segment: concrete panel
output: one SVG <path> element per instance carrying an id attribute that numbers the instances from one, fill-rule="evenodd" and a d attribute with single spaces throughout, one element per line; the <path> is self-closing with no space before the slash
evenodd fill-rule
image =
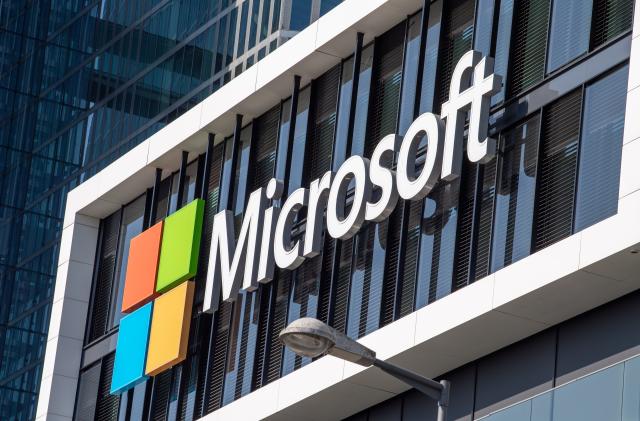
<path id="1" fill-rule="evenodd" d="M 216 411 L 200 419 L 204 421 L 212 421 L 222 419 L 238 420 L 257 419 L 261 419 L 277 412 L 277 407 L 279 382 L 273 382 L 256 390 L 246 397 L 236 400 Z M 251 403 L 247 405 L 249 398 Z"/>
<path id="2" fill-rule="evenodd" d="M 553 387 L 555 363 L 555 331 L 546 331 L 493 354 L 479 361 L 477 367 L 475 415 L 474 419 L 487 415 L 491 412 L 531 397 Z"/>
<path id="3" fill-rule="evenodd" d="M 640 108 L 640 88 L 636 88 L 628 92 L 625 115 L 625 124 L 623 138 L 623 144 L 626 144 L 639 138 L 640 138 L 640 119 L 636 118 L 637 112 Z"/>
<path id="4" fill-rule="evenodd" d="M 632 41 L 629 70 L 628 90 L 631 90 L 640 87 L 640 38 L 636 38 L 632 40 Z"/>
<path id="5" fill-rule="evenodd" d="M 51 371 L 49 367 L 43 368 L 43 377 L 47 375 L 59 375 L 71 378 L 77 378 L 80 368 L 83 344 L 82 340 L 61 336 L 52 339 L 47 342 L 47 351 L 52 353 L 55 357 L 54 364 Z"/>
<path id="6" fill-rule="evenodd" d="M 637 268 L 635 273 L 629 271 L 626 265 L 616 266 L 624 262 L 619 259 L 620 254 L 630 254 L 631 250 L 637 249 L 640 242 L 640 224 L 638 218 L 640 214 L 640 190 L 623 198 L 619 201 L 617 214 L 586 229 L 581 232 L 582 239 L 580 253 L 580 267 L 590 272 L 599 274 L 613 279 L 633 281 L 637 280 Z M 629 264 L 634 264 L 640 256 L 639 254 L 629 256 Z"/>
<path id="7" fill-rule="evenodd" d="M 363 386 L 347 382 L 342 382 L 333 387 L 326 389 L 304 401 L 304 405 L 297 405 L 294 407 L 290 407 L 280 413 L 266 419 L 269 420 L 285 420 L 290 419 L 316 421 L 336 420 L 344 418 L 354 414 L 365 408 L 366 408 L 395 396 L 390 393 L 370 387 Z M 340 402 L 340 405 L 336 405 L 335 402 Z M 349 399 L 344 399 L 346 395 Z"/>
<path id="8" fill-rule="evenodd" d="M 67 298 L 88 302 L 90 298 L 93 270 L 93 265 L 74 261 L 70 261 L 59 266 L 56 278 L 56 283 L 53 300 L 55 302 Z"/>
<path id="9" fill-rule="evenodd" d="M 636 191 L 640 190 L 640 165 L 637 164 L 640 162 L 640 138 L 623 145 L 622 151 L 619 198 L 622 198 Z"/>
<path id="10" fill-rule="evenodd" d="M 495 294 L 493 298 L 493 306 L 497 308 L 513 299 L 530 293 L 557 279 L 575 272 L 579 267 L 580 245 L 580 234 L 576 234 L 535 253 L 528 257 L 510 265 L 500 270 L 495 273 Z"/>
<path id="11" fill-rule="evenodd" d="M 85 323 L 87 314 L 88 304 L 89 303 L 71 299 L 66 299 L 53 303 L 51 313 L 51 318 L 48 336 L 48 340 L 61 336 L 77 339 L 82 341 L 84 338 Z"/>
<path id="12" fill-rule="evenodd" d="M 640 294 L 633 294 L 622 299 L 614 305 L 596 309 L 559 327 L 558 342 L 557 371 L 557 385 L 562 384 L 637 354 L 640 350 L 640 331 L 637 327 L 637 322 L 640 305 Z"/>

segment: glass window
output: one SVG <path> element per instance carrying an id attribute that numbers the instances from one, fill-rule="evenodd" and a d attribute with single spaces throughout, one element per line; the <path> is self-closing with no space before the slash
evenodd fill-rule
<path id="1" fill-rule="evenodd" d="M 183 200 L 181 206 L 183 206 L 188 203 L 195 199 L 196 193 L 196 183 L 198 172 L 198 160 L 196 159 L 187 166 L 186 171 L 184 182 L 184 187 Z"/>
<path id="2" fill-rule="evenodd" d="M 279 30 L 281 6 L 281 0 L 275 0 L 273 3 L 272 21 L 271 26 L 272 24 L 272 28 L 271 32 L 273 33 L 278 30 Z"/>
<path id="3" fill-rule="evenodd" d="M 491 56 L 491 43 L 493 28 L 494 14 L 495 0 L 478 0 L 476 22 L 475 26 L 476 28 L 476 33 L 474 39 L 474 49 L 481 52 L 485 56 Z"/>
<path id="4" fill-rule="evenodd" d="M 547 72 L 552 72 L 587 51 L 589 47 L 590 29 L 592 9 L 592 2 L 589 0 L 554 0 L 552 9 L 550 34 L 549 43 L 549 54 L 547 68 Z"/>
<path id="5" fill-rule="evenodd" d="M 353 132 L 351 150 L 351 155 L 364 155 L 365 141 L 367 122 L 367 114 L 369 106 L 369 100 L 372 74 L 373 58 L 373 43 L 363 49 L 361 55 L 360 72 L 359 76 Z"/>
<path id="6" fill-rule="evenodd" d="M 422 64 L 423 68 L 423 73 L 420 100 L 420 113 L 429 112 L 433 111 L 435 94 L 436 92 L 437 66 L 441 29 L 441 23 L 443 3 L 442 0 L 438 0 L 430 4 L 424 60 Z"/>
<path id="7" fill-rule="evenodd" d="M 439 85 L 439 100 L 441 104 L 447 100 L 449 95 L 450 80 L 454 69 L 458 61 L 464 53 L 472 49 L 472 41 L 474 29 L 474 22 L 475 2 L 472 0 L 450 0 L 445 3 L 445 12 L 443 16 L 443 37 L 439 60 L 440 60 L 438 72 L 440 77 Z"/>
<path id="8" fill-rule="evenodd" d="M 232 321 L 227 365 L 224 385 L 223 400 L 224 405 L 250 392 L 251 388 L 258 327 L 259 299 L 259 291 L 242 291 L 234 303 L 234 317 Z"/>
<path id="9" fill-rule="evenodd" d="M 271 1 L 267 0 L 262 0 L 262 18 L 260 30 L 260 41 L 263 41 L 266 37 L 268 33 L 269 17 L 269 10 Z"/>
<path id="10" fill-rule="evenodd" d="M 291 30 L 300 31 L 309 25 L 311 14 L 312 0 L 293 0 L 291 6 L 291 13 L 290 28 Z"/>
<path id="11" fill-rule="evenodd" d="M 245 44 L 247 29 L 247 23 L 249 6 L 249 2 L 245 1 L 241 6 L 241 13 L 240 26 L 238 30 L 239 32 L 238 34 L 237 57 L 241 56 L 244 52 L 245 48 Z M 239 73 L 236 69 L 236 74 L 240 74 Z"/>
<path id="12" fill-rule="evenodd" d="M 291 153 L 289 177 L 287 191 L 289 193 L 302 186 L 303 169 L 305 162 L 305 148 L 307 141 L 307 128 L 309 115 L 310 97 L 310 86 L 301 90 L 298 98 L 297 111 L 294 132 L 294 136 Z"/>
<path id="13" fill-rule="evenodd" d="M 229 15 L 229 28 L 227 36 L 228 42 L 227 40 L 226 55 L 225 66 L 229 65 L 233 59 L 233 54 L 235 46 L 236 24 L 237 17 L 237 13 L 238 9 L 234 8 Z"/>
<path id="14" fill-rule="evenodd" d="M 535 117 L 507 132 L 502 136 L 498 160 L 498 182 L 496 196 L 492 253 L 492 271 L 496 271 L 530 254 L 534 207 L 535 187 L 539 132 L 539 116 Z"/>
<path id="15" fill-rule="evenodd" d="M 291 104 L 291 100 L 290 98 L 283 102 L 281 107 L 279 128 L 278 143 L 276 159 L 276 164 L 275 177 L 280 180 L 285 180 L 288 149 L 288 141 L 290 124 Z"/>
<path id="16" fill-rule="evenodd" d="M 234 205 L 234 213 L 236 217 L 236 232 L 239 233 L 239 229 L 241 225 L 246 201 L 248 197 L 247 185 L 249 170 L 251 146 L 252 124 L 250 124 L 241 129 L 239 149 L 237 157 L 238 161 L 236 165 L 236 173 L 234 179 L 234 197 L 233 201 Z"/>
<path id="17" fill-rule="evenodd" d="M 575 224 L 575 230 L 578 231 L 616 213 L 618 202 L 620 171 L 628 73 L 626 66 L 587 87 L 585 94 L 582 130 L 581 134 Z"/>
<path id="18" fill-rule="evenodd" d="M 367 223 L 355 237 L 347 327 L 347 334 L 354 338 L 358 338 L 380 327 L 383 298 L 383 284 L 387 268 L 384 263 L 398 261 L 395 255 L 386 256 L 387 247 L 393 253 L 397 253 L 397 248 L 389 246 L 388 233 L 392 226 L 389 220 L 378 223 Z M 400 89 L 402 82 L 402 56 L 405 33 L 405 25 L 399 25 L 375 41 L 375 77 L 371 84 L 372 89 L 364 148 L 364 155 L 369 157 L 380 140 L 385 136 L 396 131 L 400 99 Z M 352 155 L 357 154 L 352 149 Z"/>
<path id="19" fill-rule="evenodd" d="M 539 156 L 535 222 L 535 250 L 539 250 L 572 234 L 573 218 L 578 151 L 580 123 L 582 106 L 582 89 L 578 89 L 547 106 L 543 111 L 542 124 L 542 135 L 540 145 Z"/>
<path id="20" fill-rule="evenodd" d="M 347 157 L 349 123 L 351 108 L 351 101 L 353 86 L 353 75 L 354 59 L 353 57 L 343 62 L 342 67 L 341 83 L 338 102 L 338 112 L 336 124 L 336 135 L 333 156 L 333 170 L 337 171 Z"/>
<path id="21" fill-rule="evenodd" d="M 320 0 L 320 16 L 322 16 L 331 10 L 343 1 L 341 0 Z"/>
<path id="22" fill-rule="evenodd" d="M 418 278 L 416 290 L 416 308 L 420 308 L 451 293 L 455 251 L 458 208 L 457 200 L 459 193 L 459 180 L 451 183 L 440 183 L 429 195 L 425 200 L 422 215 L 422 229 L 420 235 Z"/>
<path id="23" fill-rule="evenodd" d="M 120 232 L 117 263 L 118 261 L 116 276 L 114 282 L 116 287 L 113 291 L 111 310 L 111 321 L 110 326 L 113 327 L 117 326 L 122 316 L 121 310 L 122 306 L 122 302 L 130 242 L 132 239 L 143 231 L 143 225 L 146 197 L 143 195 L 125 207 L 124 206 Z"/>
<path id="24" fill-rule="evenodd" d="M 248 45 L 247 49 L 250 50 L 254 47 L 256 43 L 257 33 L 259 21 L 259 16 L 260 0 L 253 0 L 252 4 L 250 20 L 250 31 L 249 36 Z"/>
<path id="25" fill-rule="evenodd" d="M 492 106 L 504 100 L 505 90 L 505 85 L 509 61 L 509 54 L 511 50 L 510 44 L 511 40 L 513 18 L 514 0 L 501 0 L 499 7 L 500 8 L 496 38 L 496 44 L 494 73 L 503 77 L 503 86 L 499 93 L 493 96 L 492 101 Z"/>
<path id="26" fill-rule="evenodd" d="M 631 29 L 633 17 L 633 0 L 594 0 L 594 8 L 591 32 L 592 48 L 598 47 L 617 37 L 621 34 Z"/>
<path id="27" fill-rule="evenodd" d="M 322 257 L 318 256 L 306 261 L 297 269 L 291 275 L 291 291 L 289 299 L 287 315 L 288 320 L 287 324 L 303 317 L 317 317 Z M 310 358 L 303 358 L 297 355 L 287 348 L 285 348 L 282 367 L 282 375 L 285 375 L 312 361 Z"/>
<path id="28" fill-rule="evenodd" d="M 93 421 L 95 416 L 96 406 L 100 382 L 101 363 L 98 363 L 83 371 L 80 376 L 76 404 L 76 411 L 74 419 L 78 421 Z"/>
<path id="29" fill-rule="evenodd" d="M 413 122 L 417 88 L 417 80 L 419 63 L 420 39 L 420 31 L 421 13 L 419 13 L 408 19 L 407 39 L 405 47 L 403 71 L 403 76 L 398 135 L 404 135 L 409 126 Z"/>
<path id="30" fill-rule="evenodd" d="M 544 65 L 547 35 L 550 0 L 523 0 L 518 2 L 515 12 L 512 36 L 510 68 L 509 82 L 511 95 L 517 95 L 544 78 Z M 506 42 L 502 48 L 509 47 Z"/>

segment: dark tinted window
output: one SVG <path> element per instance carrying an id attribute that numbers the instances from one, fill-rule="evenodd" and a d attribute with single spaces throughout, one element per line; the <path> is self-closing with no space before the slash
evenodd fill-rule
<path id="1" fill-rule="evenodd" d="M 628 73 L 628 68 L 624 67 L 601 80 L 587 87 L 585 94 L 582 129 L 580 145 L 580 160 L 576 203 L 575 230 L 578 231 L 616 213 L 618 202 L 618 198 L 620 171 Z"/>

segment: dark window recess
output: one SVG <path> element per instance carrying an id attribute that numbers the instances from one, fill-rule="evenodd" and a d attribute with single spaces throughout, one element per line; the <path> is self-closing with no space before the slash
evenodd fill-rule
<path id="1" fill-rule="evenodd" d="M 512 55 L 510 81 L 510 95 L 517 95 L 544 78 L 545 62 L 545 56 L 550 4 L 550 0 L 519 0 L 516 5 L 511 47 Z"/>
<path id="2" fill-rule="evenodd" d="M 474 210 L 476 199 L 476 184 L 477 180 L 478 164 L 471 163 L 465 158 L 463 165 L 462 173 L 460 177 L 461 181 L 458 212 L 458 217 L 456 237 L 456 248 L 452 287 L 454 291 L 469 284 L 471 275 L 470 271 L 472 259 L 472 254 L 474 219 Z"/>
<path id="3" fill-rule="evenodd" d="M 381 138 L 390 133 L 394 133 L 396 128 L 398 113 L 402 74 L 403 48 L 404 31 L 405 25 L 401 24 L 396 26 L 386 34 L 376 40 L 374 55 L 374 74 L 372 83 L 371 100 L 369 110 L 367 135 L 365 146 L 365 156 L 370 157 Z"/>
<path id="4" fill-rule="evenodd" d="M 259 285 L 260 303 L 259 321 L 258 332 L 256 340 L 256 356 L 254 368 L 254 373 L 252 377 L 252 391 L 262 386 L 264 373 L 266 350 L 268 341 L 269 329 L 269 318 L 271 306 L 271 296 L 274 290 L 272 281 L 271 283 Z"/>
<path id="5" fill-rule="evenodd" d="M 318 301 L 318 313 L 317 318 L 325 323 L 329 323 L 329 309 L 331 300 L 332 282 L 332 274 L 334 259 L 334 255 L 337 242 L 338 241 L 325 234 L 325 241 L 322 258 L 321 281 Z"/>
<path id="6" fill-rule="evenodd" d="M 208 339 L 203 341 L 203 337 L 200 332 L 203 326 L 209 327 L 211 325 L 206 322 L 211 319 L 207 317 L 199 317 L 191 321 L 191 328 L 189 337 L 190 345 L 189 343 L 188 357 L 182 365 L 183 369 L 182 377 L 182 381 L 180 385 L 178 420 L 188 420 L 195 419 L 194 415 L 198 401 L 197 387 L 199 378 L 205 374 L 200 368 L 202 367 L 201 356 L 206 360 L 206 348 L 202 347 L 202 342 L 208 343 Z"/>
<path id="7" fill-rule="evenodd" d="M 96 407 L 98 396 L 98 390 L 100 386 L 101 363 L 97 361 L 97 363 L 86 369 L 80 374 L 74 421 L 92 421 L 95 419 L 96 411 Z"/>
<path id="8" fill-rule="evenodd" d="M 492 236 L 492 271 L 496 271 L 529 255 L 531 251 L 537 163 L 538 147 L 540 128 L 539 116 L 535 115 L 502 135 L 498 160 L 498 184 L 495 207 L 494 228 Z"/>
<path id="9" fill-rule="evenodd" d="M 349 293 L 351 266 L 353 250 L 353 238 L 346 240 L 335 240 L 340 242 L 340 253 L 338 263 L 337 273 L 335 277 L 335 293 L 333 313 L 331 322 L 331 326 L 344 333 L 346 332 L 347 313 L 348 309 Z"/>
<path id="10" fill-rule="evenodd" d="M 476 206 L 475 215 L 476 220 L 474 246 L 472 257 L 474 261 L 475 269 L 471 280 L 477 280 L 487 276 L 490 272 L 490 258 L 491 246 L 492 226 L 494 211 L 495 195 L 497 159 L 494 159 L 488 163 L 480 166 L 479 175 L 482 189 L 479 193 L 478 201 Z"/>
<path id="11" fill-rule="evenodd" d="M 390 323 L 396 318 L 397 282 L 396 284 L 398 266 L 400 262 L 401 233 L 403 221 L 403 212 L 404 202 L 399 204 L 386 222 L 386 227 L 382 226 L 386 235 L 384 242 L 381 242 L 384 246 L 385 257 L 381 304 L 380 305 L 380 327 Z"/>
<path id="12" fill-rule="evenodd" d="M 151 397 L 151 403 L 149 419 L 153 421 L 164 421 L 167 417 L 171 392 L 172 381 L 174 369 L 166 371 L 158 375 L 153 378 L 153 391 Z"/>
<path id="13" fill-rule="evenodd" d="M 118 235 L 120 226 L 120 211 L 118 211 L 103 220 L 102 227 L 100 250 L 92 307 L 92 313 L 91 322 L 89 328 L 88 343 L 102 336 L 106 333 L 109 313 L 111 295 L 115 268 L 118 239 Z"/>
<path id="14" fill-rule="evenodd" d="M 193 419 L 198 419 L 206 414 L 205 401 L 207 395 L 205 391 L 205 382 L 207 377 L 209 344 L 211 331 L 213 327 L 213 316 L 206 314 L 200 314 L 198 321 L 198 328 L 197 332 L 198 338 L 198 361 L 197 368 L 198 372 L 195 386 L 195 401 L 194 406 Z"/>
<path id="15" fill-rule="evenodd" d="M 576 171 L 581 110 L 581 90 L 577 90 L 557 101 L 544 110 L 543 117 L 543 128 L 541 144 L 536 204 L 534 249 L 539 250 L 572 234 L 574 199 L 576 180 Z"/>
<path id="16" fill-rule="evenodd" d="M 336 121 L 336 111 L 338 95 L 338 87 L 340 80 L 341 66 L 337 65 L 320 77 L 313 83 L 312 104 L 312 115 L 309 126 L 309 145 L 306 149 L 306 163 L 305 167 L 306 179 L 305 185 L 318 178 L 331 168 L 333 146 Z"/>
<path id="17" fill-rule="evenodd" d="M 475 2 L 472 0 L 454 0 L 445 2 L 445 9 L 442 21 L 443 30 L 442 34 L 439 57 L 439 69 L 438 74 L 439 80 L 438 84 L 439 90 L 437 98 L 438 110 L 440 105 L 448 100 L 451 77 L 454 69 L 461 56 L 472 48 L 472 42 L 474 26 L 474 20 Z"/>
<path id="18" fill-rule="evenodd" d="M 591 44 L 592 48 L 596 48 L 615 38 L 619 35 L 631 29 L 633 18 L 633 0 L 594 0 L 594 6 L 591 27 Z"/>
<path id="19" fill-rule="evenodd" d="M 423 200 L 405 202 L 403 206 L 408 206 L 406 213 L 407 217 L 405 222 L 406 226 L 404 260 L 400 263 L 402 266 L 401 278 L 398 282 L 397 301 L 398 309 L 397 316 L 402 317 L 412 312 L 415 304 L 416 285 L 417 277 L 420 241 L 422 226 Z"/>
<path id="20" fill-rule="evenodd" d="M 211 347 L 209 351 L 208 384 L 202 384 L 206 391 L 206 406 L 205 413 L 209 413 L 221 407 L 223 386 L 225 370 L 225 364 L 227 357 L 227 351 L 229 340 L 229 334 L 233 305 L 231 302 L 222 302 L 214 318 L 214 339 Z"/>
<path id="21" fill-rule="evenodd" d="M 287 311 L 291 280 L 291 271 L 283 271 L 278 273 L 278 279 L 271 282 L 277 282 L 275 300 L 273 303 L 273 307 L 268 340 L 268 347 L 266 357 L 267 359 L 265 375 L 263 381 L 263 385 L 276 380 L 280 377 L 282 363 L 283 347 L 278 337 L 281 330 L 286 327 L 287 317 Z"/>
<path id="22" fill-rule="evenodd" d="M 278 105 L 265 113 L 256 120 L 257 127 L 256 128 L 255 157 L 254 162 L 250 170 L 251 175 L 248 179 L 252 181 L 248 193 L 250 194 L 255 190 L 261 187 L 265 187 L 274 174 L 276 157 L 276 150 L 279 126 L 280 106 Z"/>
<path id="23" fill-rule="evenodd" d="M 106 356 L 102 359 L 102 366 L 100 376 L 100 380 L 98 388 L 98 394 L 95 412 L 95 421 L 109 421 L 117 419 L 120 401 L 120 395 L 114 394 L 115 395 L 110 394 L 110 388 L 113 371 L 114 359 L 115 354 L 113 353 Z"/>

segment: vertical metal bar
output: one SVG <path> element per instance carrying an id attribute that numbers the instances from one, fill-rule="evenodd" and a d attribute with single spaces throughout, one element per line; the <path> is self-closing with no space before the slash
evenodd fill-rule
<path id="1" fill-rule="evenodd" d="M 151 210 L 149 218 L 149 224 L 151 225 L 155 223 L 157 216 L 157 209 L 159 197 L 159 192 L 161 181 L 162 169 L 156 167 L 155 179 L 152 193 L 152 197 Z"/>
<path id="2" fill-rule="evenodd" d="M 535 191 L 534 198 L 533 216 L 529 255 L 536 250 L 536 234 L 538 231 L 537 223 L 538 217 L 538 212 L 540 193 L 540 182 L 541 158 L 543 158 L 543 145 L 545 133 L 543 133 L 544 129 L 544 118 L 546 117 L 547 109 L 544 105 L 539 112 L 539 125 L 537 145 L 536 170 L 534 184 L 535 182 L 534 191 Z"/>
<path id="3" fill-rule="evenodd" d="M 231 162 L 228 179 L 221 180 L 229 184 L 226 186 L 221 186 L 221 189 L 227 188 L 227 194 L 222 196 L 222 200 L 219 207 L 220 210 L 229 210 L 231 206 L 234 192 L 234 181 L 236 170 L 239 147 L 243 116 L 237 113 L 236 118 L 233 140 L 231 144 Z"/>
<path id="4" fill-rule="evenodd" d="M 288 186 L 286 183 L 289 179 L 292 156 L 292 146 L 294 141 L 297 112 L 297 108 L 300 88 L 301 77 L 299 75 L 295 75 L 291 103 L 290 114 L 289 129 L 287 143 L 288 141 L 287 151 L 288 149 L 285 169 L 285 184 L 283 198 L 288 195 Z"/>
<path id="5" fill-rule="evenodd" d="M 574 181 L 573 202 L 571 218 L 571 234 L 575 233 L 576 225 L 576 219 L 575 219 L 577 207 L 578 191 L 578 182 L 582 145 L 581 138 L 584 121 L 586 85 L 584 82 L 581 88 L 580 109 L 581 108 L 578 129 L 577 139 L 576 162 L 574 173 Z"/>
<path id="6" fill-rule="evenodd" d="M 198 198 L 206 200 L 208 192 L 209 181 L 211 176 L 211 163 L 213 159 L 213 151 L 215 139 L 215 134 L 209 132 L 208 137 L 208 141 L 207 150 L 205 154 L 204 161 L 204 165 L 201 187 L 200 189 L 196 189 L 196 194 Z"/>
<path id="7" fill-rule="evenodd" d="M 351 152 L 352 141 L 355 122 L 355 116 L 359 83 L 361 60 L 363 45 L 364 33 L 358 32 L 356 35 L 356 47 L 354 57 L 352 87 L 352 93 L 350 102 L 349 119 L 347 137 L 347 157 Z"/>
<path id="8" fill-rule="evenodd" d="M 153 202 L 153 187 L 146 189 L 145 198 L 145 203 L 143 221 L 143 230 L 146 230 L 151 224 L 151 214 Z"/>
<path id="9" fill-rule="evenodd" d="M 177 199 L 176 210 L 180 209 L 182 206 L 184 195 L 184 184 L 186 176 L 187 165 L 188 159 L 188 151 L 182 151 L 181 164 L 179 173 L 178 182 Z"/>

